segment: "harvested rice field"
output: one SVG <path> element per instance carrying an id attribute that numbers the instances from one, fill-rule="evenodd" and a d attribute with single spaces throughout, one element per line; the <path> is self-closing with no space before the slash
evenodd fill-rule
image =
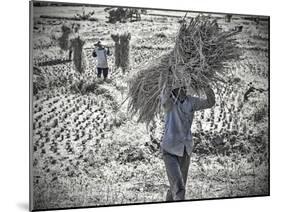
<path id="1" fill-rule="evenodd" d="M 164 124 L 163 119 L 156 119 L 147 128 L 145 123 L 137 123 L 138 116 L 127 112 L 128 79 L 144 66 L 173 48 L 181 19 L 185 16 L 185 12 L 149 10 L 141 14 L 141 20 L 111 23 L 107 22 L 109 14 L 105 7 L 57 6 L 34 6 L 32 50 L 33 62 L 33 80 L 32 131 L 31 142 L 33 202 L 34 209 L 46 209 L 154 202 L 163 202 L 169 185 L 164 164 L 160 150 L 160 145 Z M 224 15 L 213 14 L 210 18 L 217 18 L 218 26 L 224 30 L 232 30 L 242 26 L 242 31 L 236 36 L 242 52 L 240 60 L 225 64 L 227 82 L 223 88 L 215 89 L 216 105 L 210 109 L 196 112 L 192 129 L 195 146 L 192 155 L 186 190 L 186 200 L 208 199 L 230 197 L 260 196 L 269 194 L 269 52 L 269 19 L 265 17 L 259 18 L 234 14 L 228 23 Z M 84 41 L 82 46 L 83 68 L 79 73 L 74 62 L 75 49 L 70 59 L 68 51 L 63 51 L 56 40 L 62 35 L 61 29 L 63 24 L 79 26 L 78 36 Z M 111 36 L 119 32 L 127 32 L 131 33 L 128 59 L 129 65 L 124 74 L 122 69 L 115 66 L 115 43 Z M 94 45 L 99 39 L 112 53 L 108 56 L 109 76 L 107 82 L 97 78 L 97 60 L 92 55 Z M 189 12 L 186 16 L 187 21 L 199 14 Z M 86 16 L 94 11 L 93 15 Z"/>

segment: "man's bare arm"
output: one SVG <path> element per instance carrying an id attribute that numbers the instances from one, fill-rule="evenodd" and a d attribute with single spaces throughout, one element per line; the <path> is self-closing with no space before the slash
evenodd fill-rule
<path id="1" fill-rule="evenodd" d="M 215 104 L 215 96 L 214 92 L 210 86 L 206 86 L 205 88 L 204 86 L 204 91 L 206 95 L 207 99 L 195 98 L 194 97 L 192 103 L 193 105 L 193 111 L 195 111 L 210 108 L 214 106 Z"/>
<path id="2" fill-rule="evenodd" d="M 161 102 L 161 104 L 165 112 L 169 111 L 172 107 L 173 103 L 173 99 L 171 95 L 171 92 L 169 88 L 164 87 L 161 92 L 160 98 Z"/>

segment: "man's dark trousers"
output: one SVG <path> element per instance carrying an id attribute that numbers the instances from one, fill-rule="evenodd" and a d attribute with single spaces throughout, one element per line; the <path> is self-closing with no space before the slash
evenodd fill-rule
<path id="1" fill-rule="evenodd" d="M 169 153 L 163 149 L 162 148 L 162 152 L 165 165 L 170 187 L 167 192 L 166 199 L 166 201 L 183 200 L 185 199 L 186 184 L 189 166 L 190 164 L 190 157 L 187 153 L 185 148 L 184 153 L 182 157 L 175 155 Z"/>
<path id="2" fill-rule="evenodd" d="M 106 79 L 108 75 L 108 68 L 99 68 L 98 66 L 97 71 L 98 71 L 97 75 L 99 79 L 101 76 L 102 73 L 105 80 Z"/>

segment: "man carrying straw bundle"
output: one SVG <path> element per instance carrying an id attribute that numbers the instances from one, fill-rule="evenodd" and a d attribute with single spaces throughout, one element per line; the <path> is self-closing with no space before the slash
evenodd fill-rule
<path id="1" fill-rule="evenodd" d="M 219 26 L 216 19 L 213 19 L 207 16 L 199 15 L 188 22 L 185 20 L 182 22 L 177 35 L 174 48 L 153 61 L 142 67 L 132 78 L 129 82 L 129 90 L 128 94 L 130 98 L 128 109 L 131 113 L 139 115 L 138 121 L 146 123 L 148 125 L 156 118 L 162 114 L 161 107 L 165 110 L 165 130 L 161 146 L 162 151 L 170 186 L 166 199 L 167 201 L 178 200 L 183 200 L 185 196 L 185 188 L 191 153 L 193 146 L 191 131 L 191 127 L 195 111 L 210 108 L 215 104 L 215 96 L 211 86 L 218 91 L 224 86 L 231 74 L 227 72 L 228 63 L 239 59 L 242 52 L 239 46 L 239 42 L 235 35 L 242 31 L 224 31 Z M 202 98 L 203 92 L 206 97 Z"/>
<path id="2" fill-rule="evenodd" d="M 203 87 L 207 98 L 204 99 L 187 95 L 189 92 L 187 87 L 180 81 L 171 88 L 163 87 L 161 94 L 161 103 L 165 112 L 165 132 L 161 144 L 161 148 L 165 165 L 170 187 L 167 192 L 166 197 L 166 201 L 183 200 L 185 199 L 185 190 L 188 172 L 193 145 L 191 130 L 191 127 L 195 111 L 206 109 L 212 107 L 215 103 L 215 96 L 211 87 L 207 86 Z"/>
<path id="3" fill-rule="evenodd" d="M 100 78 L 102 73 L 105 81 L 106 80 L 108 75 L 108 71 L 109 69 L 108 67 L 107 56 L 111 55 L 110 54 L 109 48 L 105 49 L 102 44 L 101 41 L 98 41 L 95 45 L 96 47 L 93 52 L 93 57 L 97 57 L 97 77 Z"/>

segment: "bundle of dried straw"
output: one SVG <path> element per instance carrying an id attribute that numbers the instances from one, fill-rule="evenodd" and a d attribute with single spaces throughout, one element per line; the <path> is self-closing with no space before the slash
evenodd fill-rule
<path id="1" fill-rule="evenodd" d="M 120 42 L 119 35 L 117 34 L 112 34 L 111 36 L 115 43 L 115 64 L 116 68 L 119 68 L 120 66 Z"/>
<path id="2" fill-rule="evenodd" d="M 241 52 L 238 47 L 238 42 L 234 35 L 238 33 L 235 31 L 227 32 L 223 31 L 219 28 L 216 20 L 212 20 L 208 17 L 204 16 L 198 16 L 189 22 L 189 24 L 185 21 L 181 24 L 173 50 L 161 56 L 155 61 L 151 62 L 132 77 L 129 82 L 129 91 L 128 96 L 130 97 L 128 106 L 128 110 L 133 114 L 139 114 L 138 122 L 144 122 L 148 125 L 160 111 L 160 94 L 163 87 L 171 87 L 179 81 L 183 82 L 184 86 L 198 93 L 202 93 L 202 87 L 206 84 L 210 84 L 214 86 L 220 86 L 219 82 L 224 82 L 224 66 L 226 62 L 239 59 Z"/>
<path id="3" fill-rule="evenodd" d="M 171 52 L 160 57 L 155 61 L 147 66 L 146 69 L 143 69 L 136 74 L 133 78 L 129 80 L 129 91 L 128 96 L 130 97 L 128 106 L 128 110 L 133 114 L 139 113 L 139 117 L 138 121 L 145 122 L 149 123 L 160 111 L 160 92 L 166 82 L 171 83 L 172 79 L 171 75 L 169 73 L 169 63 Z"/>
<path id="4" fill-rule="evenodd" d="M 74 52 L 73 61 L 74 67 L 77 72 L 82 73 L 87 69 L 87 63 L 86 56 L 83 50 L 83 45 L 85 44 L 85 40 L 84 42 L 79 36 L 71 40 L 71 48 L 72 48 Z"/>
<path id="5" fill-rule="evenodd" d="M 127 70 L 129 68 L 130 62 L 130 45 L 131 34 L 127 32 L 120 34 L 120 66 L 123 70 Z"/>
<path id="6" fill-rule="evenodd" d="M 236 37 L 233 37 L 240 31 L 222 31 L 218 25 L 216 19 L 211 20 L 208 16 L 197 16 L 196 18 L 192 19 L 188 25 L 187 22 L 183 22 L 176 38 L 176 42 L 173 53 L 175 60 L 174 64 L 172 66 L 173 72 L 176 72 L 178 65 L 183 66 L 186 74 L 190 75 L 191 83 L 189 86 L 197 91 L 205 84 L 212 84 L 217 86 L 217 82 L 224 82 L 225 72 L 226 69 L 224 67 L 226 62 L 234 60 L 238 60 L 241 54 L 241 51 L 238 46 L 238 42 Z"/>
<path id="7" fill-rule="evenodd" d="M 115 43 L 115 64 L 116 68 L 117 68 L 121 67 L 123 70 L 127 70 L 129 68 L 130 62 L 130 44 L 131 34 L 127 32 L 123 32 L 123 33 L 112 34 L 111 36 Z"/>
<path id="8" fill-rule="evenodd" d="M 71 32 L 71 28 L 65 25 L 62 25 L 61 30 L 62 30 L 62 34 L 61 37 L 58 38 L 58 43 L 60 48 L 65 51 L 69 50 L 70 46 L 70 37 L 69 39 Z"/>

